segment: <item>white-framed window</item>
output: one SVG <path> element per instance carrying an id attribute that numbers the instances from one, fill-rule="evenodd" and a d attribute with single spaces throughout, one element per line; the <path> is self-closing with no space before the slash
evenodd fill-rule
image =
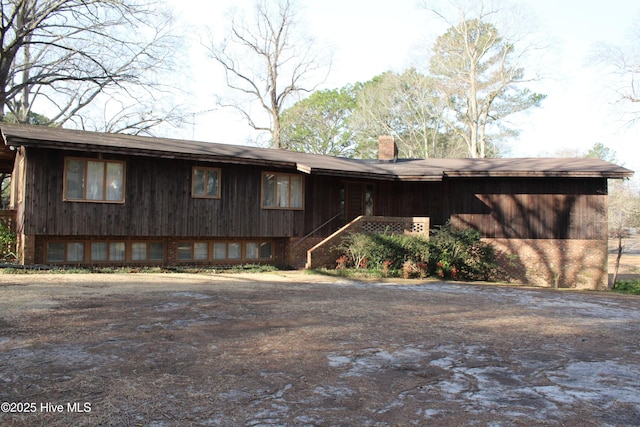
<path id="1" fill-rule="evenodd" d="M 220 182 L 221 170 L 218 168 L 194 167 L 192 169 L 192 198 L 220 198 Z"/>
<path id="2" fill-rule="evenodd" d="M 304 207 L 304 178 L 302 175 L 281 173 L 263 172 L 262 177 L 262 208 L 269 209 L 293 209 L 302 210 Z"/>
<path id="3" fill-rule="evenodd" d="M 63 199 L 66 201 L 73 201 L 119 203 L 123 203 L 125 195 L 124 189 L 125 177 L 125 162 L 121 161 L 116 161 L 95 159 L 65 158 Z"/>

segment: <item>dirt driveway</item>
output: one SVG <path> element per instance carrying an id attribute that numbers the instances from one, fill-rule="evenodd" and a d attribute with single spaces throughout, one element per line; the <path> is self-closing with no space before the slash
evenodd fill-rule
<path id="1" fill-rule="evenodd" d="M 296 273 L 273 273 L 261 275 L 0 275 L 0 402 L 5 402 L 0 418 L 1 426 L 111 425 L 118 426 L 263 426 L 558 425 L 640 425 L 640 297 L 595 293 L 485 285 L 427 282 L 364 283 Z"/>

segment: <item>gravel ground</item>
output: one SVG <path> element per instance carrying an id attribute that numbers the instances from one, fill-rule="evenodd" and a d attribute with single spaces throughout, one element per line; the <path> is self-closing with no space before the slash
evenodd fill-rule
<path id="1" fill-rule="evenodd" d="M 598 292 L 555 290 L 509 286 L 412 281 L 364 282 L 293 273 L 223 275 L 155 274 L 48 274 L 0 276 L 0 402 L 8 402 L 0 416 L 1 426 L 129 425 L 134 426 L 266 426 L 551 425 L 604 426 L 640 425 L 640 297 Z"/>

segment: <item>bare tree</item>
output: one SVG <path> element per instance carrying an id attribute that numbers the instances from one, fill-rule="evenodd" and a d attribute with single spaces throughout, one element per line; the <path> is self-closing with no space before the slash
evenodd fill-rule
<path id="1" fill-rule="evenodd" d="M 640 196 L 637 190 L 632 187 L 628 181 L 610 182 L 609 199 L 609 235 L 616 239 L 617 244 L 612 285 L 615 288 L 618 277 L 619 268 L 622 255 L 625 250 L 623 239 L 627 236 L 629 228 L 635 228 L 640 227 Z"/>
<path id="2" fill-rule="evenodd" d="M 603 79 L 603 83 L 607 86 L 607 90 L 612 94 L 614 103 L 620 107 L 628 125 L 632 125 L 640 120 L 640 50 L 638 46 L 640 39 L 640 23 L 636 23 L 631 29 L 627 45 L 613 45 L 605 43 L 599 43 L 595 45 L 590 56 L 592 62 L 601 66 L 606 70 L 608 75 Z"/>
<path id="3" fill-rule="evenodd" d="M 146 107 L 146 112 L 154 111 L 154 120 L 141 119 L 146 113 L 139 106 L 150 100 L 158 99 L 163 87 L 158 83 L 158 75 L 171 68 L 175 42 L 170 26 L 171 18 L 158 3 L 139 3 L 133 0 L 2 0 L 0 36 L 0 119 L 18 122 L 48 125 L 62 125 L 70 121 L 79 127 L 87 127 L 87 108 L 99 103 L 104 113 L 109 102 L 116 101 L 131 111 L 135 106 L 140 114 L 121 116 L 118 128 L 132 133 L 149 132 L 149 122 L 161 122 L 169 116 Z M 100 130 L 106 130 L 106 123 L 114 120 L 115 115 L 105 118 Z M 92 125 L 101 121 L 93 118 Z"/>
<path id="4" fill-rule="evenodd" d="M 397 142 L 400 156 L 406 158 L 453 157 L 464 155 L 464 147 L 457 146 L 447 136 L 441 119 L 444 103 L 436 90 L 434 78 L 420 73 L 413 67 L 400 74 L 388 71 L 363 84 L 357 95 L 357 104 L 350 122 L 356 133 L 358 144 L 358 153 L 363 157 L 375 157 L 377 152 L 378 136 L 388 134 L 393 136 Z"/>
<path id="5" fill-rule="evenodd" d="M 281 130 L 280 117 L 289 100 L 296 94 L 312 92 L 318 86 L 307 80 L 313 78 L 318 79 L 318 73 L 323 65 L 322 52 L 311 38 L 305 36 L 298 26 L 299 12 L 295 9 L 292 0 L 279 0 L 274 6 L 270 0 L 256 0 L 253 19 L 248 20 L 237 14 L 232 17 L 228 36 L 222 43 L 216 44 L 211 34 L 209 50 L 211 57 L 221 65 L 225 73 L 227 86 L 235 92 L 236 96 L 231 99 L 218 99 L 219 106 L 232 107 L 240 113 L 254 130 L 270 132 L 272 147 L 281 148 Z M 268 121 L 260 114 L 255 114 L 251 109 L 251 102 L 257 102 L 263 112 L 267 114 Z M 325 76 L 321 76 L 318 80 L 323 81 Z"/>

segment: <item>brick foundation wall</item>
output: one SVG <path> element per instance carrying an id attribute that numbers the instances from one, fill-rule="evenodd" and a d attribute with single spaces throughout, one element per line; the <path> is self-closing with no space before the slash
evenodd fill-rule
<path id="1" fill-rule="evenodd" d="M 511 281 L 542 286 L 565 288 L 592 289 L 602 289 L 608 287 L 607 250 L 607 240 L 601 240 L 506 239 L 485 239 L 486 242 L 492 244 L 495 248 L 501 275 Z"/>
<path id="2" fill-rule="evenodd" d="M 320 237 L 309 237 L 303 240 L 300 238 L 291 238 L 287 247 L 287 257 L 289 266 L 290 266 L 296 269 L 304 269 L 307 261 L 307 251 L 314 246 L 321 242 L 324 238 Z"/>
<path id="3" fill-rule="evenodd" d="M 37 258 L 37 251 L 36 240 L 35 236 L 31 235 L 26 235 L 22 234 L 18 236 L 18 243 L 19 259 L 20 263 L 24 265 L 28 265 L 35 264 Z"/>

